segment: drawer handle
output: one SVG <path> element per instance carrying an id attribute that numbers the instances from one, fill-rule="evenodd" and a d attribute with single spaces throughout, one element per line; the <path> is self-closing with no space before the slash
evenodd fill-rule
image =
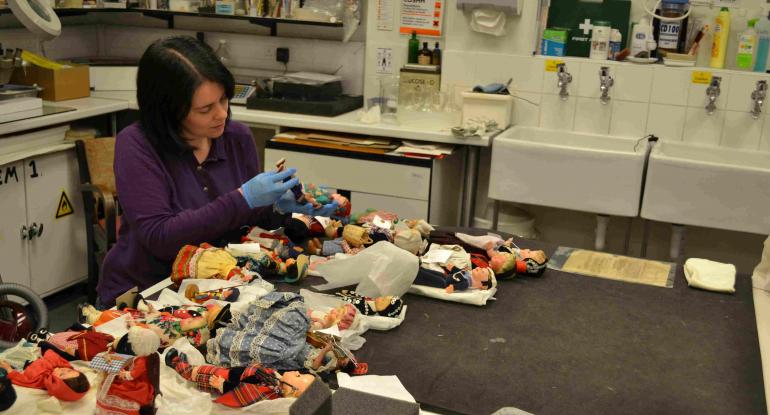
<path id="1" fill-rule="evenodd" d="M 28 237 L 28 230 L 26 226 L 27 225 L 23 225 L 20 232 L 22 241 L 23 240 L 26 240 Z"/>
<path id="2" fill-rule="evenodd" d="M 42 235 L 44 227 L 42 223 L 39 226 L 39 228 L 37 223 L 33 223 L 29 229 L 29 239 L 31 240 L 36 237 L 40 237 Z"/>

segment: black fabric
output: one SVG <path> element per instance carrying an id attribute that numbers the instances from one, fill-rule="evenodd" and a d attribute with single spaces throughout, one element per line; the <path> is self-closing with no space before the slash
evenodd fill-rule
<path id="1" fill-rule="evenodd" d="M 340 388 L 331 397 L 332 401 L 333 415 L 370 415 L 374 414 L 381 415 L 419 415 L 420 409 L 418 404 L 363 392 L 345 388 Z"/>
<path id="2" fill-rule="evenodd" d="M 764 390 L 750 277 L 738 277 L 735 296 L 689 289 L 679 266 L 674 288 L 669 289 L 614 281 L 548 270 L 540 278 L 520 277 L 500 283 L 496 299 L 485 307 L 467 306 L 411 295 L 404 298 L 409 308 L 404 324 L 390 331 L 368 331 L 365 336 L 368 342 L 356 354 L 359 361 L 369 363 L 369 375 L 396 375 L 419 403 L 467 414 L 489 414 L 502 407 L 513 406 L 535 414 L 743 414 L 766 413 Z M 555 247 L 517 239 L 521 248 L 544 248 L 549 255 Z"/>

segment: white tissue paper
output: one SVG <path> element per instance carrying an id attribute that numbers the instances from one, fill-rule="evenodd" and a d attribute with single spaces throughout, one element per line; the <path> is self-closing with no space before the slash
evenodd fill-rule
<path id="1" fill-rule="evenodd" d="M 401 296 L 406 293 L 416 277 L 419 265 L 418 258 L 386 241 L 380 241 L 354 256 L 344 259 L 337 259 L 318 265 L 316 269 L 329 283 L 314 286 L 315 289 L 322 291 L 329 290 L 354 284 L 358 284 L 355 291 L 362 296 L 377 297 L 388 295 Z"/>
<path id="2" fill-rule="evenodd" d="M 753 287 L 761 289 L 766 291 L 770 291 L 770 236 L 764 241 L 764 247 L 760 262 L 755 268 L 752 277 Z"/>
<path id="3" fill-rule="evenodd" d="M 471 13 L 471 29 L 477 32 L 497 36 L 503 36 L 506 32 L 505 28 L 507 17 L 503 11 L 479 8 L 480 9 L 474 9 Z"/>
<path id="4" fill-rule="evenodd" d="M 353 377 L 343 372 L 337 372 L 337 379 L 339 387 L 386 397 L 409 402 L 416 402 L 412 395 L 406 389 L 396 376 L 366 375 Z"/>
<path id="5" fill-rule="evenodd" d="M 706 290 L 729 293 L 735 293 L 735 283 L 736 269 L 734 265 L 730 264 L 721 263 L 705 259 L 695 258 L 689 258 L 684 265 L 684 272 L 689 286 Z"/>

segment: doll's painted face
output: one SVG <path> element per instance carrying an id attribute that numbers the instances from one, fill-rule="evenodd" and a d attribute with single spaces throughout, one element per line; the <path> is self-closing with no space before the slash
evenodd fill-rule
<path id="1" fill-rule="evenodd" d="M 511 254 L 499 253 L 492 256 L 489 263 L 490 267 L 494 272 L 500 272 L 503 268 Z"/>
<path id="2" fill-rule="evenodd" d="M 281 377 L 281 388 L 284 397 L 299 397 L 309 386 L 315 379 L 314 375 L 306 374 L 301 374 L 296 371 L 287 371 Z"/>
<path id="3" fill-rule="evenodd" d="M 472 288 L 482 288 L 485 282 L 489 280 L 489 272 L 487 268 L 477 267 L 472 270 L 471 273 L 472 284 Z"/>
<path id="4" fill-rule="evenodd" d="M 74 378 L 78 377 L 81 373 L 71 368 L 62 367 L 53 369 L 53 375 L 54 375 L 63 380 Z"/>
<path id="5" fill-rule="evenodd" d="M 537 263 L 542 264 L 546 262 L 547 258 L 544 251 L 540 250 L 535 250 L 523 249 L 518 252 L 521 259 L 534 259 Z"/>

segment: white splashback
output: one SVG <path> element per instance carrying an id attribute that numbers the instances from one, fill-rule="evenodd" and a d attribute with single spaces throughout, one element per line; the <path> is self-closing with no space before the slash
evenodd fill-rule
<path id="1" fill-rule="evenodd" d="M 531 101 L 541 103 L 539 107 L 518 99 L 513 107 L 515 124 L 582 132 L 641 137 L 647 134 L 655 134 L 664 140 L 691 142 L 733 148 L 770 150 L 770 122 L 766 122 L 770 108 L 766 103 L 762 115 L 755 121 L 750 114 L 752 103 L 750 96 L 758 80 L 770 80 L 769 74 L 697 68 L 673 68 L 660 65 L 641 65 L 608 61 L 593 61 L 581 58 L 561 58 L 574 78 L 568 89 L 570 94 L 567 102 L 559 99 L 555 72 L 546 72 L 546 61 L 554 58 L 449 50 L 444 53 L 444 63 L 447 68 L 462 68 L 462 70 L 449 69 L 442 75 L 442 87 L 469 86 L 505 81 L 513 77 L 513 93 Z M 706 114 L 706 84 L 692 83 L 692 71 L 709 71 L 715 76 L 722 76 L 721 93 L 717 101 L 717 111 L 711 115 Z M 610 92 L 611 101 L 605 106 L 599 102 L 599 70 L 600 66 L 608 66 L 615 83 Z"/>

